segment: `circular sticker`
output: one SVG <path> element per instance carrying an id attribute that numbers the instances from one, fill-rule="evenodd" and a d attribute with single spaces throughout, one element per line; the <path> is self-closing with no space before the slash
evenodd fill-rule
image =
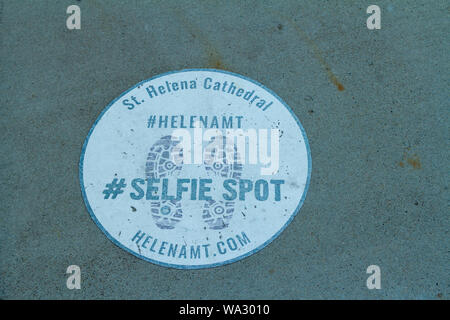
<path id="1" fill-rule="evenodd" d="M 310 179 L 311 159 L 306 135 L 299 121 L 290 108 L 274 93 L 257 82 L 237 74 L 213 69 L 190 69 L 163 74 L 141 82 L 121 95 L 105 108 L 90 130 L 83 147 L 80 163 L 80 182 L 84 201 L 91 216 L 100 229 L 117 245 L 140 258 L 163 266 L 186 269 L 214 267 L 237 261 L 262 249 L 279 235 L 293 219 L 304 201 Z"/>

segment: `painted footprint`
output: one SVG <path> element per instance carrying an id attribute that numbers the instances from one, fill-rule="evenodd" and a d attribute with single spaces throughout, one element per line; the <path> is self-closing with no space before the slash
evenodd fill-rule
<path id="1" fill-rule="evenodd" d="M 239 156 L 236 146 L 224 137 L 217 137 L 221 140 L 214 144 L 214 147 L 210 148 L 205 154 L 204 166 L 208 174 L 214 176 L 224 178 L 229 178 L 239 180 L 242 172 L 242 164 L 238 162 Z M 210 229 L 220 230 L 221 229 L 227 228 L 234 213 L 235 203 L 234 201 L 210 200 L 204 204 L 202 217 L 204 222 L 207 224 Z M 210 142 L 212 145 L 216 138 L 212 138 Z"/>
<path id="2" fill-rule="evenodd" d="M 180 172 L 181 166 L 174 163 L 171 159 L 171 152 L 180 141 L 175 139 L 171 136 L 165 136 L 160 139 L 150 148 L 150 152 L 148 153 L 145 171 L 147 178 L 164 178 L 169 176 L 176 175 Z M 183 215 L 180 201 L 176 200 L 160 200 L 151 202 L 151 214 L 157 226 L 162 229 L 173 229 L 177 223 L 181 221 Z M 180 156 L 182 156 L 182 149 L 180 152 Z"/>

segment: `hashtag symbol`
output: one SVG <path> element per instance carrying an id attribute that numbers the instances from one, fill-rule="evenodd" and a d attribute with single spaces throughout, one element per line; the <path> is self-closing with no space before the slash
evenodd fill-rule
<path id="1" fill-rule="evenodd" d="M 116 178 L 114 178 L 112 182 L 113 183 L 106 184 L 105 188 L 107 189 L 103 190 L 103 194 L 105 194 L 104 199 L 109 199 L 109 198 L 112 193 L 112 199 L 114 199 L 116 198 L 118 194 L 120 194 L 124 192 L 122 189 L 126 187 L 125 180 L 126 179 L 120 179 L 119 183 L 117 183 L 118 179 Z"/>
<path id="2" fill-rule="evenodd" d="M 148 128 L 153 128 L 156 120 L 156 116 L 154 115 L 153 115 L 149 117 L 148 122 Z"/>

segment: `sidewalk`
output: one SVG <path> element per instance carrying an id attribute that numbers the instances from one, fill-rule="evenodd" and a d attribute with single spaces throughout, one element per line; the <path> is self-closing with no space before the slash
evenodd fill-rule
<path id="1" fill-rule="evenodd" d="M 1 1 L 1 94 L 0 127 L 3 134 L 0 162 L 2 212 L 0 216 L 0 298 L 5 299 L 313 299 L 449 299 L 449 217 L 448 212 L 449 106 L 448 3 L 444 1 L 376 1 L 382 11 L 381 30 L 368 30 L 366 8 L 373 3 L 337 1 L 90 1 Z M 260 252 L 233 264 L 212 269 L 184 271 L 161 267 L 136 258 L 109 241 L 88 215 L 81 195 L 78 168 L 83 142 L 96 118 L 110 102 L 136 83 L 161 73 L 187 68 L 216 68 L 235 72 L 260 82 L 278 94 L 293 110 L 306 130 L 312 154 L 312 176 L 305 203 L 294 220 L 276 240 Z M 82 290 L 67 290 L 65 269 L 70 265 L 81 266 Z M 71 3 L 81 7 L 81 30 L 67 30 L 66 9 Z M 380 265 L 382 290 L 367 290 L 368 265 Z"/>

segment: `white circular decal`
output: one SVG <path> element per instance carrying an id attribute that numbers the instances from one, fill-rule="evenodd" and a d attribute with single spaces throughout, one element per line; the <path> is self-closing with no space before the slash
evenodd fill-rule
<path id="1" fill-rule="evenodd" d="M 140 258 L 163 266 L 186 269 L 214 267 L 237 261 L 258 251 L 275 239 L 294 217 L 303 203 L 308 187 L 311 168 L 311 159 L 306 135 L 299 121 L 289 107 L 274 93 L 257 82 L 234 73 L 210 69 L 193 69 L 166 73 L 144 81 L 127 91 L 105 108 L 91 129 L 83 147 L 80 163 L 80 181 L 83 197 L 90 215 L 102 231 L 117 245 Z"/>

